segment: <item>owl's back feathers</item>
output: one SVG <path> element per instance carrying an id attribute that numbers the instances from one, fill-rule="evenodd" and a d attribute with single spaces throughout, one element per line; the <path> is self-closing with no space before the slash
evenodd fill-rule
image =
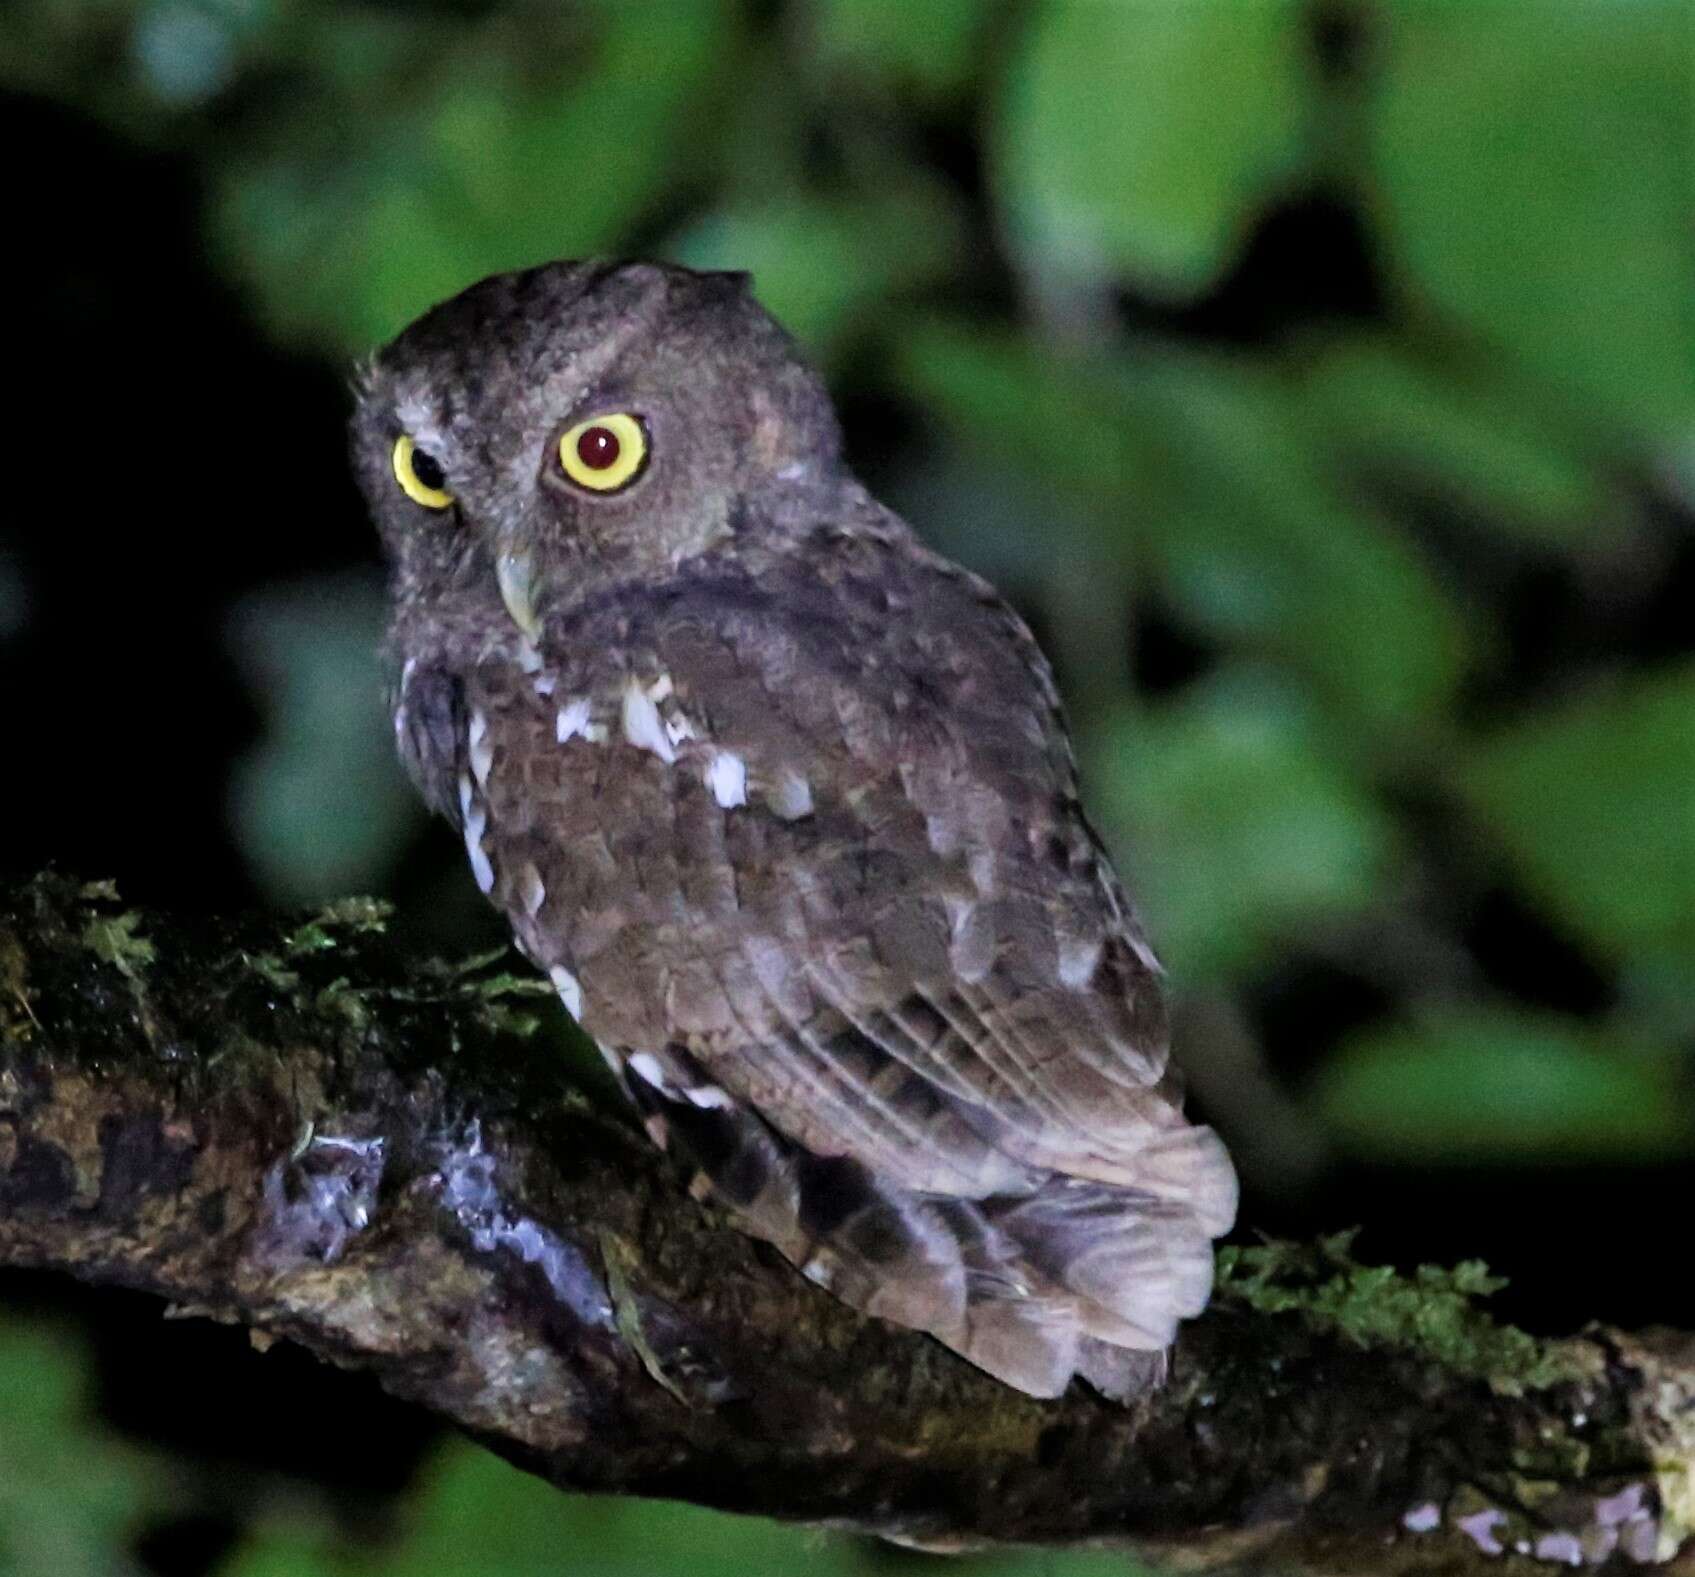
<path id="1" fill-rule="evenodd" d="M 526 947 L 620 1070 L 656 1138 L 685 1154 L 708 1185 L 809 1276 L 862 1310 L 931 1332 L 987 1370 L 1033 1394 L 1056 1395 L 1076 1371 L 1117 1395 L 1145 1380 L 1147 1364 L 1209 1295 L 1212 1240 L 1234 1215 L 1234 1173 L 1216 1136 L 1183 1120 L 1167 1054 L 1155 963 L 1078 804 L 1074 768 L 1048 669 L 1019 621 L 983 583 L 924 551 L 899 523 L 866 502 L 858 529 L 824 528 L 816 551 L 756 553 L 667 587 L 621 587 L 549 626 L 534 664 L 487 661 L 460 677 L 465 750 L 416 767 L 433 800 L 454 795 L 473 855 Z M 450 715 L 420 655 L 400 701 L 402 749 L 428 719 Z"/>

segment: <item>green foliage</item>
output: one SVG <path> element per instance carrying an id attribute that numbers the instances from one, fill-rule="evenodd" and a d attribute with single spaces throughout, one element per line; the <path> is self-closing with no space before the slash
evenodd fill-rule
<path id="1" fill-rule="evenodd" d="M 1301 411 L 1319 426 L 1320 442 L 1357 487 L 1381 486 L 1442 501 L 1465 527 L 1484 538 L 1495 529 L 1529 542 L 1573 551 L 1616 543 L 1629 513 L 1597 472 L 1595 438 L 1576 420 L 1553 420 L 1529 404 L 1523 380 L 1504 378 L 1465 359 L 1425 353 L 1382 334 L 1335 337 L 1298 349 L 1290 359 Z"/>
<path id="2" fill-rule="evenodd" d="M 109 917 L 98 917 L 90 920 L 83 935 L 83 945 L 103 961 L 115 966 L 133 980 L 139 978 L 141 971 L 155 960 L 154 944 L 139 931 L 141 916 L 130 911 Z"/>
<path id="3" fill-rule="evenodd" d="M 1464 1261 L 1451 1269 L 1423 1264 L 1408 1277 L 1387 1266 L 1363 1266 L 1352 1257 L 1352 1230 L 1309 1244 L 1277 1242 L 1219 1251 L 1218 1296 L 1239 1300 L 1263 1314 L 1295 1313 L 1319 1329 L 1336 1331 L 1359 1346 L 1409 1348 L 1458 1373 L 1488 1382 L 1498 1392 L 1514 1395 L 1577 1377 L 1561 1349 L 1491 1319 L 1477 1304 L 1507 1285 L 1479 1261 Z"/>
<path id="4" fill-rule="evenodd" d="M 285 951 L 291 956 L 334 949 L 338 944 L 336 933 L 343 930 L 353 935 L 384 932 L 395 908 L 389 901 L 357 896 L 349 896 L 331 901 L 289 935 L 284 942 Z"/>
<path id="5" fill-rule="evenodd" d="M 985 25 L 994 20 L 998 7 L 984 0 L 927 0 L 919 7 L 906 0 L 822 0 L 813 10 L 817 30 L 816 45 L 823 66 L 849 78 L 885 85 L 926 100 L 948 100 L 969 89 L 978 67 Z"/>
<path id="6" fill-rule="evenodd" d="M 1252 0 L 1242 5 L 1049 2 L 1036 8 L 1012 63 L 998 121 L 998 174 L 1013 239 L 1034 266 L 1092 280 L 1124 276 L 1155 295 L 1192 296 L 1216 279 L 1233 259 L 1254 213 L 1289 184 L 1304 158 L 1311 99 L 1302 7 L 1297 0 Z"/>
<path id="7" fill-rule="evenodd" d="M 84 1356 L 72 1342 L 46 1326 L 0 1319 L 0 1577 L 105 1577 L 116 1570 L 112 1553 L 137 1531 L 144 1517 L 167 1504 L 171 1481 L 160 1465 L 110 1440 L 90 1415 L 85 1396 Z"/>
<path id="8" fill-rule="evenodd" d="M 1547 707 L 1476 746 L 1460 772 L 1464 794 L 1545 903 L 1600 950 L 1614 955 L 1663 950 L 1695 963 L 1695 666 L 1685 665 L 1612 681 L 1564 704 Z"/>
<path id="9" fill-rule="evenodd" d="M 304 26 L 276 32 L 275 44 L 297 47 L 286 65 L 297 91 L 277 104 L 262 133 L 219 164 L 214 235 L 235 276 L 249 282 L 278 331 L 358 349 L 389 337 L 422 308 L 485 273 L 615 247 L 624 228 L 655 204 L 701 149 L 692 130 L 734 49 L 729 5 L 707 0 L 652 8 L 608 2 L 571 8 L 524 4 L 471 25 L 364 9 L 331 15 L 302 7 Z"/>
<path id="10" fill-rule="evenodd" d="M 1337 1138 L 1355 1153 L 1416 1163 L 1641 1162 L 1667 1158 L 1688 1147 L 1692 1136 L 1665 1061 L 1559 1018 L 1533 1016 L 1521 1010 L 1468 1008 L 1429 1014 L 1415 1025 L 1377 1029 L 1345 1043 L 1327 1064 L 1314 1092 L 1319 1111 Z"/>
<path id="11" fill-rule="evenodd" d="M 269 713 L 261 742 L 240 766 L 233 785 L 231 810 L 242 844 L 263 886 L 276 900 L 292 904 L 326 900 L 373 882 L 391 863 L 421 818 L 393 751 L 377 659 L 383 616 L 379 588 L 362 580 L 336 580 L 271 591 L 240 608 L 232 625 L 232 642 L 254 688 L 263 697 Z"/>
<path id="12" fill-rule="evenodd" d="M 1646 0 L 1621 6 L 1557 4 L 1403 4 L 1387 7 L 1366 158 L 1388 256 L 1408 294 L 1467 332 L 1479 357 L 1499 352 L 1547 383 L 1549 400 L 1566 399 L 1624 435 L 1647 435 L 1687 424 L 1695 405 L 1687 302 L 1694 254 L 1688 224 L 1690 91 L 1687 8 L 1673 0 Z"/>
<path id="13" fill-rule="evenodd" d="M 1262 673 L 1243 671 L 1222 676 L 1176 703 L 1143 712 L 1120 710 L 1099 736 L 1091 781 L 1107 824 L 1124 832 L 1124 865 L 1146 908 L 1153 933 L 1183 979 L 1196 983 L 1241 971 L 1271 953 L 1289 930 L 1322 928 L 1366 907 L 1384 888 L 1396 863 L 1394 830 L 1382 810 L 1350 777 L 1336 747 L 1295 692 Z"/>

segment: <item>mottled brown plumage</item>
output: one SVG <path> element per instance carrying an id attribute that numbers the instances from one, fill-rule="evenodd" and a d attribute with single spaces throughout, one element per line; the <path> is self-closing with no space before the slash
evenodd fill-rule
<path id="1" fill-rule="evenodd" d="M 1184 1120 L 1168 1059 L 1156 964 L 1078 802 L 1075 769 L 1050 671 L 1025 627 L 986 583 L 931 552 L 845 470 L 827 396 L 741 278 L 645 265 L 561 264 L 482 282 L 408 328 L 368 369 L 355 422 L 355 461 L 393 566 L 396 739 L 429 803 L 461 826 L 476 878 L 622 1076 L 657 1139 L 686 1153 L 707 1185 L 806 1273 L 861 1309 L 928 1331 L 1012 1385 L 1056 1395 L 1075 1372 L 1122 1396 L 1210 1291 L 1211 1239 L 1231 1224 L 1235 1177 L 1215 1135 Z M 641 423 L 647 459 L 628 484 L 603 494 L 566 473 L 560 439 L 617 412 Z M 396 481 L 398 439 L 411 438 L 446 503 L 419 504 Z"/>

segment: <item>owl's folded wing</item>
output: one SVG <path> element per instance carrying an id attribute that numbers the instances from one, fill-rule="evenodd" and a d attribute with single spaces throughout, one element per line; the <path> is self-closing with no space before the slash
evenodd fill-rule
<path id="1" fill-rule="evenodd" d="M 989 1368 L 1030 1377 L 1027 1362 L 1078 1363 L 1078 1341 L 1154 1348 L 1205 1301 L 1214 1237 L 1234 1216 L 1235 1176 L 1215 1135 L 1184 1120 L 1167 1060 L 1156 967 L 1077 803 L 1071 761 L 1044 667 L 978 603 L 963 620 L 922 620 L 908 639 L 882 637 L 848 653 L 834 631 L 702 613 L 697 602 L 688 617 L 650 629 L 656 672 L 633 683 L 623 717 L 626 741 L 648 742 L 641 771 L 665 809 L 626 789 L 632 813 L 667 823 L 668 893 L 709 907 L 695 925 L 657 923 L 616 951 L 628 970 L 617 990 L 663 1004 L 663 1024 L 632 1068 L 647 1104 L 703 1161 L 702 1171 L 798 1263 L 828 1266 L 828 1280 L 851 1301 L 939 1333 Z M 663 862 L 651 834 L 643 847 L 647 870 Z"/>

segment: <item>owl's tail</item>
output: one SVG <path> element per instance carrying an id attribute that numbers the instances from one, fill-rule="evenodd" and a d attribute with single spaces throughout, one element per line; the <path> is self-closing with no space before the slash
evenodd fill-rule
<path id="1" fill-rule="evenodd" d="M 806 1275 L 860 1310 L 932 1334 L 988 1373 L 1036 1397 L 1058 1396 L 1076 1373 L 1111 1397 L 1128 1400 L 1157 1380 L 1180 1321 L 1202 1311 L 1212 1287 L 1212 1238 L 1228 1228 L 1234 1212 L 1235 1176 L 1221 1144 L 1208 1128 L 1176 1128 L 1156 1159 L 1157 1180 L 1142 1189 L 1051 1174 L 1029 1195 L 974 1200 L 900 1190 L 848 1158 L 819 1158 L 784 1139 L 745 1109 L 656 1102 L 651 1089 L 637 1091 L 649 1111 L 663 1103 L 667 1142 L 694 1160 L 713 1190 L 739 1211 L 749 1229 L 772 1243 Z"/>

